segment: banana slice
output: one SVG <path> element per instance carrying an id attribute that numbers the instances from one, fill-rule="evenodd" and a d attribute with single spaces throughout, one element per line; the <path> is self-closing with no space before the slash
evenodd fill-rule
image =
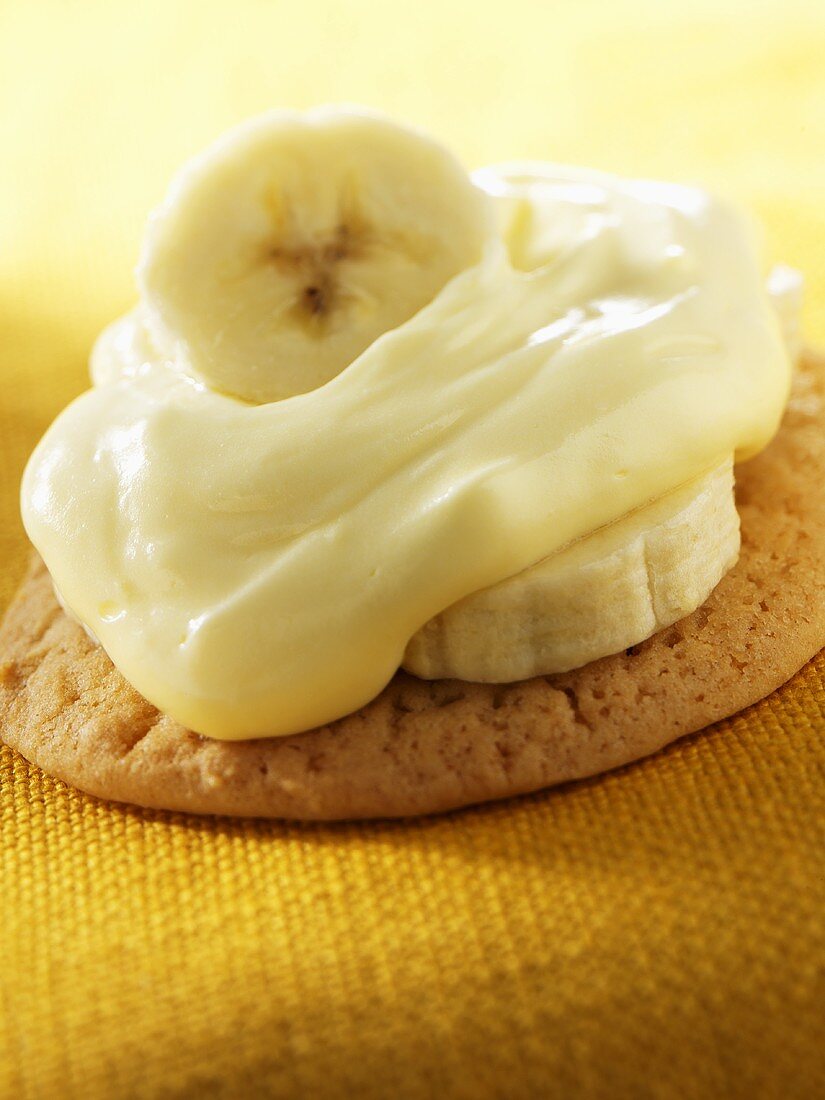
<path id="1" fill-rule="evenodd" d="M 217 389 L 254 402 L 272 401 L 316 388 L 335 376 L 381 335 L 413 317 L 454 276 L 479 260 L 493 225 L 491 201 L 450 154 L 428 138 L 370 114 L 347 109 L 320 108 L 306 113 L 272 112 L 230 132 L 182 170 L 149 225 L 138 270 L 150 332 L 160 351 L 184 370 Z"/>
<path id="2" fill-rule="evenodd" d="M 408 643 L 402 667 L 423 679 L 454 678 L 477 681 L 508 682 L 572 669 L 635 644 L 697 609 L 737 559 L 740 545 L 739 520 L 733 497 L 733 465 L 730 459 L 706 475 L 546 559 L 518 575 L 461 600 L 427 623 Z"/>

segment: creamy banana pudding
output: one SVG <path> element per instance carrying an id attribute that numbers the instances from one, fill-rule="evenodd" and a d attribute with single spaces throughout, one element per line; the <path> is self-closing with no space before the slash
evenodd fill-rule
<path id="1" fill-rule="evenodd" d="M 65 606 L 89 631 L 140 695 L 188 728 L 216 739 L 291 735 L 348 714 L 376 696 L 402 663 L 421 676 L 503 681 L 562 671 L 629 646 L 696 609 L 735 561 L 740 545 L 731 466 L 763 449 L 775 433 L 787 398 L 792 369 L 746 222 L 733 208 L 699 190 L 544 164 L 507 164 L 469 174 L 433 140 L 364 111 L 324 108 L 303 113 L 273 112 L 238 128 L 184 167 L 149 223 L 138 269 L 139 304 L 101 336 L 92 358 L 93 387 L 59 416 L 32 455 L 21 490 L 24 522 Z"/>

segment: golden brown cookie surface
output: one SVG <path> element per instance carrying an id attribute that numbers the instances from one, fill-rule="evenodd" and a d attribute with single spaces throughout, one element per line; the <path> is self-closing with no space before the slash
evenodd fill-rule
<path id="1" fill-rule="evenodd" d="M 0 730 L 5 741 L 50 773 L 98 796 L 155 807 L 209 813 L 314 819 L 396 816 L 432 812 L 530 791 L 626 764 L 759 700 L 788 679 L 825 643 L 825 359 L 806 357 L 779 436 L 763 454 L 737 470 L 737 500 L 743 521 L 741 560 L 697 612 L 638 646 L 566 674 L 505 685 L 420 681 L 401 672 L 369 706 L 326 727 L 286 738 L 241 742 L 214 742 L 189 732 L 145 702 L 56 603 L 45 566 L 36 558 L 0 629 Z"/>

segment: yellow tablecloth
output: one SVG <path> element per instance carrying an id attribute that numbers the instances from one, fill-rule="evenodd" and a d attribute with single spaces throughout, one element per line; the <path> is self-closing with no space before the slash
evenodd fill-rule
<path id="1" fill-rule="evenodd" d="M 825 660 L 820 659 L 765 703 L 638 766 L 563 790 L 429 821 L 315 827 L 189 819 L 101 804 L 51 780 L 5 748 L 0 754 L 0 1097 L 170 1097 L 811 1097 L 825 1094 L 823 953 Z M 705 181 L 748 201 L 767 224 L 767 255 L 802 267 L 808 280 L 807 332 L 825 341 L 825 8 L 820 0 L 560 3 L 443 0 L 405 5 L 378 2 L 5 2 L 0 18 L 0 607 L 21 576 L 26 552 L 15 500 L 24 459 L 51 416 L 84 386 L 86 353 L 98 328 L 132 301 L 131 271 L 144 218 L 177 164 L 229 124 L 270 105 L 346 99 L 372 104 L 436 132 L 470 163 L 523 156 L 584 162 L 625 172 Z"/>

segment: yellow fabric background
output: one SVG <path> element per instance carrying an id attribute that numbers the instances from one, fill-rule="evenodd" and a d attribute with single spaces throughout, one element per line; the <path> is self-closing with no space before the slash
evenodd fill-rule
<path id="1" fill-rule="evenodd" d="M 824 659 L 766 702 L 633 768 L 556 792 L 432 820 L 329 827 L 199 820 L 107 806 L 49 779 L 7 749 L 0 749 L 0 1096 L 5 1097 L 783 1097 L 825 1095 L 825 950 Z M 22 575 L 26 549 L 18 518 L 17 487 L 25 458 L 50 418 L 85 385 L 86 355 L 97 330 L 133 299 L 131 274 L 143 222 L 177 164 L 232 122 L 271 105 L 350 99 L 386 109 L 439 135 L 471 164 L 523 155 L 583 162 L 620 171 L 706 181 L 747 201 L 766 223 L 767 251 L 807 273 L 807 335 L 825 341 L 825 8 L 820 0 L 648 2 L 436 0 L 407 5 L 373 2 L 4 2 L 0 15 L 0 609 Z"/>

